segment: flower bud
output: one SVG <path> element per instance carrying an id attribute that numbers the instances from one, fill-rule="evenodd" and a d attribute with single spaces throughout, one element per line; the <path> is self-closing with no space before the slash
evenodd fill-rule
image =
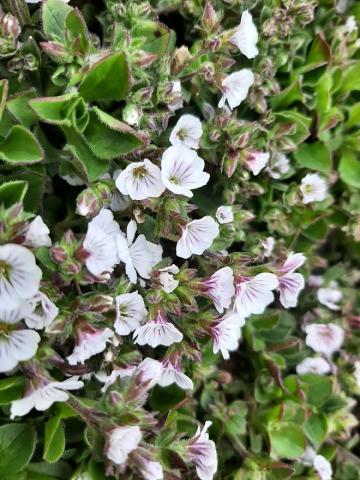
<path id="1" fill-rule="evenodd" d="M 76 213 L 87 218 L 91 218 L 97 215 L 102 208 L 110 203 L 111 199 L 111 189 L 106 183 L 102 182 L 98 182 L 98 183 L 84 190 L 79 194 L 77 198 L 77 202 Z"/>
<path id="2" fill-rule="evenodd" d="M 67 258 L 67 254 L 65 250 L 65 249 L 60 246 L 55 246 L 50 249 L 51 256 L 56 263 L 61 263 L 65 262 Z"/>
<path id="3" fill-rule="evenodd" d="M 203 29 L 208 33 L 212 33 L 216 31 L 218 29 L 219 23 L 216 12 L 215 11 L 210 1 L 208 0 L 206 2 L 204 11 L 203 16 L 201 22 Z"/>
<path id="4" fill-rule="evenodd" d="M 21 28 L 18 21 L 16 17 L 10 14 L 6 14 L 3 18 L 1 22 L 2 24 L 2 28 L 4 36 L 11 37 L 13 40 L 14 44 L 16 44 L 16 42 L 21 32 Z"/>

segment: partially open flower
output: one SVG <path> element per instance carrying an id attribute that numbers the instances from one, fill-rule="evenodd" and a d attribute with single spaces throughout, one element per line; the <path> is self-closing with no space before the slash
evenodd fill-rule
<path id="1" fill-rule="evenodd" d="M 166 358 L 162 361 L 162 370 L 160 378 L 158 382 L 159 385 L 165 387 L 170 385 L 174 383 L 179 387 L 185 390 L 193 390 L 193 382 L 181 369 L 180 363 L 180 359 L 178 357 L 173 360 Z"/>
<path id="2" fill-rule="evenodd" d="M 114 335 L 113 331 L 109 328 L 101 329 L 96 329 L 90 325 L 86 325 L 78 331 L 78 335 L 76 345 L 72 354 L 67 357 L 68 363 L 75 366 L 78 362 L 82 364 L 88 359 L 95 355 L 104 351 L 108 342 L 110 342 Z"/>
<path id="3" fill-rule="evenodd" d="M 231 110 L 240 105 L 241 102 L 247 97 L 249 89 L 254 82 L 254 76 L 250 69 L 243 69 L 233 73 L 226 77 L 222 82 L 222 89 L 223 95 L 219 102 L 218 107 L 224 107 L 226 102 L 227 102 Z"/>
<path id="4" fill-rule="evenodd" d="M 258 33 L 253 21 L 252 16 L 247 10 L 242 13 L 240 25 L 237 28 L 234 35 L 232 36 L 230 40 L 247 58 L 251 59 L 258 55 L 259 52 L 256 46 L 258 39 Z"/>
<path id="5" fill-rule="evenodd" d="M 179 274 L 179 269 L 176 265 L 172 264 L 174 265 L 160 269 L 159 270 L 159 281 L 162 286 L 162 288 L 166 293 L 170 293 L 174 291 L 177 287 L 179 283 L 179 281 L 174 278 L 174 274 L 175 276 L 178 272 Z"/>
<path id="6" fill-rule="evenodd" d="M 295 307 L 298 302 L 298 297 L 305 284 L 303 275 L 294 271 L 304 263 L 306 258 L 302 253 L 296 253 L 298 254 L 291 253 L 279 270 L 279 281 L 280 301 L 284 308 L 288 308 Z"/>
<path id="7" fill-rule="evenodd" d="M 44 222 L 42 218 L 38 215 L 31 221 L 25 233 L 25 245 L 35 248 L 41 247 L 43 246 L 47 247 L 51 247 L 52 243 L 51 239 L 49 235 L 50 231 L 46 224 Z"/>
<path id="8" fill-rule="evenodd" d="M 326 306 L 331 310 L 339 310 L 340 308 L 339 304 L 338 303 L 342 298 L 342 292 L 336 288 L 328 287 L 330 288 L 320 288 L 317 293 L 317 297 L 320 303 Z"/>
<path id="9" fill-rule="evenodd" d="M 278 152 L 274 154 L 272 158 L 271 163 L 266 169 L 270 177 L 274 179 L 278 179 L 284 174 L 288 172 L 290 168 L 290 162 L 288 158 L 285 154 Z"/>
<path id="10" fill-rule="evenodd" d="M 165 188 L 162 182 L 161 177 L 160 169 L 148 159 L 144 159 L 142 162 L 134 162 L 127 166 L 125 170 L 120 173 L 116 180 L 116 186 L 122 194 L 127 195 L 134 200 L 142 200 L 154 197 L 159 197 L 164 192 Z"/>
<path id="11" fill-rule="evenodd" d="M 212 480 L 217 470 L 218 463 L 217 458 L 217 454 L 215 444 L 209 437 L 207 431 L 213 422 L 206 421 L 202 430 L 198 427 L 197 431 L 192 439 L 189 440 L 186 451 L 187 459 L 195 465 L 197 474 L 200 480 Z"/>
<path id="12" fill-rule="evenodd" d="M 170 142 L 173 146 L 185 146 L 192 149 L 199 149 L 199 142 L 202 135 L 202 126 L 201 122 L 198 118 L 190 114 L 186 114 L 181 116 L 172 131 L 169 138 Z"/>
<path id="13" fill-rule="evenodd" d="M 266 152 L 261 152 L 253 150 L 247 150 L 244 159 L 245 167 L 252 172 L 254 176 L 257 176 L 260 172 L 268 163 L 270 156 L 270 154 Z"/>
<path id="14" fill-rule="evenodd" d="M 219 226 L 210 216 L 206 216 L 201 219 L 192 221 L 187 224 L 183 230 L 182 235 L 178 242 L 177 241 L 176 252 L 177 256 L 187 259 L 193 254 L 201 255 L 205 250 L 211 246 L 214 240 L 219 235 Z"/>
<path id="15" fill-rule="evenodd" d="M 224 359 L 229 359 L 230 357 L 229 352 L 237 349 L 239 344 L 239 340 L 241 337 L 241 328 L 245 323 L 245 319 L 236 313 L 228 313 L 218 321 L 215 325 L 211 327 L 211 334 L 213 338 L 213 352 L 216 353 L 220 351 Z"/>
<path id="16" fill-rule="evenodd" d="M 31 312 L 27 314 L 24 318 L 25 323 L 29 328 L 40 329 L 45 328 L 50 325 L 57 316 L 59 312 L 59 310 L 55 304 L 44 293 L 39 291 L 35 296 L 27 300 L 27 302 L 31 308 Z"/>
<path id="17" fill-rule="evenodd" d="M 229 308 L 233 297 L 235 293 L 233 270 L 229 267 L 223 267 L 210 276 L 209 278 L 202 282 L 201 287 L 204 291 L 211 299 L 214 303 L 215 307 L 219 313 L 223 312 L 225 308 Z"/>
<path id="18" fill-rule="evenodd" d="M 105 452 L 108 459 L 115 463 L 115 464 L 120 465 L 126 462 L 130 453 L 137 448 L 142 438 L 142 433 L 139 426 L 120 426 L 111 430 L 108 435 L 107 442 L 107 447 Z"/>
<path id="19" fill-rule="evenodd" d="M 140 345 L 149 345 L 154 348 L 160 345 L 169 346 L 175 343 L 181 342 L 183 338 L 183 334 L 171 323 L 167 319 L 165 315 L 160 312 L 159 311 L 155 319 L 136 329 L 133 336 L 134 342 Z"/>

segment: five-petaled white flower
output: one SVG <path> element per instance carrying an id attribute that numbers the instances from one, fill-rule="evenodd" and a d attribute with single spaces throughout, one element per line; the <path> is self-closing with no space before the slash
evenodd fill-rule
<path id="1" fill-rule="evenodd" d="M 327 288 L 320 288 L 317 292 L 317 297 L 320 303 L 324 305 L 330 309 L 331 310 L 339 310 L 340 308 L 341 307 L 337 304 L 342 298 L 342 292 L 336 288 L 332 288 L 331 286 Z"/>
<path id="2" fill-rule="evenodd" d="M 203 281 L 201 285 L 201 289 L 209 296 L 214 303 L 215 307 L 219 313 L 223 312 L 225 308 L 229 308 L 233 297 L 235 293 L 233 270 L 229 267 L 223 267 L 210 276 L 209 278 Z"/>
<path id="3" fill-rule="evenodd" d="M 40 281 L 42 277 L 42 270 L 36 265 L 35 258 L 32 252 L 26 248 L 20 245 L 10 243 L 5 245 L 0 246 L 0 307 L 8 309 L 16 308 L 21 304 L 23 300 L 33 297 L 39 289 Z"/>
<path id="4" fill-rule="evenodd" d="M 131 163 L 118 176 L 116 180 L 116 186 L 121 193 L 128 196 L 133 200 L 144 200 L 148 198 L 157 198 L 164 192 L 165 188 L 162 182 L 160 169 L 148 159 L 144 159 L 144 161 Z"/>
<path id="5" fill-rule="evenodd" d="M 183 334 L 171 323 L 167 319 L 163 313 L 159 312 L 158 313 L 154 320 L 150 321 L 136 329 L 133 336 L 135 343 L 142 345 L 149 345 L 154 348 L 160 345 L 169 346 L 175 343 L 181 342 L 183 338 Z"/>
<path id="6" fill-rule="evenodd" d="M 306 358 L 296 366 L 296 372 L 300 375 L 310 373 L 314 373 L 320 375 L 325 375 L 331 371 L 331 366 L 326 360 L 321 357 L 310 357 Z"/>
<path id="7" fill-rule="evenodd" d="M 137 448 L 142 438 L 142 433 L 139 426 L 120 426 L 111 430 L 107 438 L 107 446 L 105 451 L 107 458 L 117 465 L 120 465 L 126 462 L 130 453 Z"/>
<path id="8" fill-rule="evenodd" d="M 270 154 L 266 152 L 261 152 L 253 150 L 247 150 L 244 160 L 245 166 L 248 170 L 252 172 L 254 176 L 257 176 L 260 172 L 268 163 L 270 156 Z"/>
<path id="9" fill-rule="evenodd" d="M 30 222 L 25 232 L 25 239 L 24 244 L 31 247 L 36 248 L 46 246 L 44 247 L 49 247 L 53 244 L 49 235 L 50 231 L 46 224 L 44 222 L 42 218 L 38 215 Z"/>
<path id="10" fill-rule="evenodd" d="M 279 270 L 278 278 L 279 280 L 280 302 L 285 308 L 297 307 L 298 297 L 305 284 L 303 275 L 295 272 L 296 269 L 301 267 L 307 258 L 301 253 L 296 253 L 298 254 L 291 253 Z"/>
<path id="11" fill-rule="evenodd" d="M 25 302 L 17 308 L 10 310 L 6 310 L 0 307 L 0 373 L 10 371 L 17 366 L 19 362 L 31 359 L 36 353 L 39 343 L 41 339 L 38 333 L 33 330 L 25 329 L 20 322 L 31 312 L 31 307 Z"/>
<path id="12" fill-rule="evenodd" d="M 77 377 L 72 377 L 62 381 L 52 381 L 43 377 L 37 385 L 31 383 L 23 398 L 13 401 L 11 405 L 11 418 L 18 416 L 23 416 L 30 412 L 34 408 L 39 411 L 44 411 L 51 407 L 52 404 L 56 402 L 65 402 L 70 398 L 67 392 L 69 390 L 76 390 L 82 388 L 85 384 L 81 381 L 77 380 Z"/>
<path id="13" fill-rule="evenodd" d="M 189 222 L 183 229 L 181 237 L 177 242 L 176 251 L 177 256 L 183 258 L 187 259 L 193 254 L 201 255 L 205 250 L 211 246 L 214 240 L 219 235 L 219 226 L 211 216 L 204 216 L 203 218 Z"/>
<path id="14" fill-rule="evenodd" d="M 344 341 L 345 336 L 344 331 L 341 327 L 337 325 L 332 323 L 324 324 L 319 324 L 315 323 L 309 325 L 305 327 L 306 337 L 306 344 L 316 352 L 324 354 L 328 358 L 332 356 L 332 354 L 340 349 Z"/>
<path id="15" fill-rule="evenodd" d="M 240 105 L 241 102 L 247 97 L 249 89 L 253 84 L 255 79 L 253 73 L 248 69 L 243 69 L 227 76 L 222 82 L 222 88 L 223 95 L 219 102 L 218 107 L 224 107 L 226 102 L 227 102 L 231 110 Z"/>
<path id="16" fill-rule="evenodd" d="M 229 352 L 237 349 L 241 335 L 241 328 L 245 323 L 245 319 L 236 313 L 228 313 L 221 318 L 215 325 L 211 327 L 211 333 L 213 340 L 213 352 L 216 353 L 220 351 L 224 359 L 229 359 L 230 357 Z"/>
<path id="17" fill-rule="evenodd" d="M 131 293 L 122 294 L 115 297 L 116 319 L 114 324 L 114 328 L 117 334 L 122 335 L 127 335 L 140 326 L 146 318 L 147 312 L 142 296 L 136 291 Z"/>
<path id="18" fill-rule="evenodd" d="M 179 268 L 174 264 L 171 265 L 171 266 L 160 269 L 159 270 L 159 281 L 162 286 L 162 288 L 166 293 L 170 293 L 174 291 L 177 287 L 179 284 L 179 280 L 175 279 L 174 276 L 175 275 L 179 272 Z"/>
<path id="19" fill-rule="evenodd" d="M 258 33 L 251 14 L 247 10 L 242 13 L 240 25 L 237 28 L 234 35 L 232 36 L 230 40 L 241 52 L 244 55 L 249 59 L 251 59 L 258 55 L 259 52 L 256 46 L 258 39 Z"/>
<path id="20" fill-rule="evenodd" d="M 303 198 L 303 203 L 306 204 L 313 202 L 319 202 L 325 200 L 327 196 L 327 191 L 328 187 L 326 182 L 319 174 L 316 173 L 312 174 L 308 174 L 302 179 L 301 183 L 300 188 Z"/>
<path id="21" fill-rule="evenodd" d="M 166 188 L 175 194 L 182 195 L 189 197 L 193 197 L 192 189 L 200 188 L 208 183 L 210 176 L 209 174 L 203 171 L 205 164 L 203 159 L 198 156 L 197 152 L 184 146 L 172 146 L 167 148 L 163 154 L 161 162 L 161 175 L 162 181 Z"/>
<path id="22" fill-rule="evenodd" d="M 272 157 L 271 163 L 266 169 L 270 177 L 274 179 L 278 179 L 284 174 L 288 172 L 290 168 L 290 162 L 287 156 L 284 154 L 280 152 L 276 152 Z"/>
<path id="23" fill-rule="evenodd" d="M 70 365 L 75 365 L 79 363 L 83 364 L 89 358 L 102 352 L 106 349 L 107 342 L 111 342 L 114 335 L 113 331 L 109 328 L 101 329 L 97 329 L 89 325 L 85 325 L 85 328 L 78 331 L 76 345 L 72 354 L 67 357 L 67 360 Z"/>
<path id="24" fill-rule="evenodd" d="M 209 437 L 207 431 L 213 422 L 206 421 L 202 430 L 200 430 L 199 426 L 194 436 L 188 442 L 186 450 L 186 458 L 195 465 L 197 474 L 200 480 L 212 480 L 217 470 L 218 463 L 217 458 L 217 454 L 215 444 Z"/>
<path id="25" fill-rule="evenodd" d="M 39 291 L 35 296 L 31 298 L 26 301 L 29 305 L 31 311 L 24 316 L 24 320 L 26 324 L 29 328 L 42 329 L 48 327 L 53 321 L 57 317 L 59 310 L 55 304 L 44 293 Z"/>
<path id="26" fill-rule="evenodd" d="M 169 358 L 165 358 L 162 362 L 162 370 L 160 378 L 158 381 L 158 385 L 165 387 L 170 385 L 174 383 L 179 387 L 185 390 L 193 390 L 193 383 L 190 377 L 187 376 L 181 369 L 180 362 L 178 358 L 174 360 L 170 360 Z"/>
<path id="27" fill-rule="evenodd" d="M 127 226 L 127 237 L 118 234 L 116 238 L 117 246 L 117 251 L 121 262 L 125 263 L 125 271 L 131 283 L 136 283 L 137 279 L 137 272 L 142 278 L 146 279 L 150 278 L 150 273 L 154 265 L 155 265 L 162 259 L 162 247 L 147 241 L 143 234 L 139 235 L 135 241 L 134 240 L 137 228 L 137 223 L 132 219 Z"/>
<path id="28" fill-rule="evenodd" d="M 203 134 L 201 121 L 196 117 L 190 114 L 186 114 L 181 116 L 172 131 L 169 139 L 170 143 L 174 146 L 185 146 L 192 149 L 198 149 L 201 136 Z"/>
<path id="29" fill-rule="evenodd" d="M 245 318 L 252 314 L 262 314 L 267 306 L 273 302 L 274 298 L 273 290 L 277 288 L 279 284 L 277 276 L 271 273 L 264 272 L 252 277 L 243 277 L 236 286 L 235 301 L 235 311 L 241 316 Z"/>
<path id="30" fill-rule="evenodd" d="M 219 206 L 216 212 L 216 217 L 217 221 L 221 224 L 225 224 L 233 222 L 234 218 L 233 210 L 231 206 Z"/>

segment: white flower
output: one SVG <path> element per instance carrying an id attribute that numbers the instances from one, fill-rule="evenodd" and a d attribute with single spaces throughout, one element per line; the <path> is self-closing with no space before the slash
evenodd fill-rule
<path id="1" fill-rule="evenodd" d="M 175 343 L 181 342 L 183 338 L 183 334 L 159 312 L 155 319 L 136 329 L 133 336 L 134 342 L 140 345 L 149 345 L 154 348 L 160 345 L 169 346 Z"/>
<path id="2" fill-rule="evenodd" d="M 316 455 L 314 458 L 313 462 L 313 466 L 316 471 L 317 471 L 319 475 L 321 480 L 331 480 L 332 478 L 332 468 L 330 463 L 326 458 L 321 455 Z"/>
<path id="3" fill-rule="evenodd" d="M 142 438 L 142 432 L 138 426 L 125 426 L 121 427 L 117 427 L 111 430 L 108 436 L 108 443 L 106 453 L 107 458 L 116 464 L 120 465 L 126 462 L 129 454 L 131 452 L 137 448 Z"/>
<path id="4" fill-rule="evenodd" d="M 116 180 L 116 186 L 121 193 L 128 196 L 134 200 L 142 200 L 153 197 L 157 198 L 164 192 L 165 188 L 162 182 L 160 169 L 148 159 L 145 159 L 141 162 L 134 162 L 127 166 L 125 170 L 120 173 Z"/>
<path id="5" fill-rule="evenodd" d="M 261 314 L 269 304 L 273 302 L 274 298 L 273 290 L 279 286 L 278 278 L 273 273 L 261 273 L 253 277 L 245 277 L 236 285 L 235 308 L 236 312 L 241 316 L 245 318 L 252 314 Z"/>
<path id="6" fill-rule="evenodd" d="M 88 359 L 95 355 L 104 351 L 108 342 L 111 341 L 114 334 L 112 330 L 108 328 L 102 329 L 96 329 L 92 327 L 89 327 L 84 330 L 80 330 L 78 336 L 77 343 L 71 355 L 67 357 L 67 360 L 70 365 L 75 365 L 78 363 L 82 364 Z"/>
<path id="7" fill-rule="evenodd" d="M 320 375 L 325 375 L 331 371 L 331 368 L 328 362 L 324 359 L 320 357 L 316 357 L 312 358 L 310 357 L 305 359 L 296 366 L 296 372 L 300 375 L 310 373 L 314 373 Z"/>
<path id="8" fill-rule="evenodd" d="M 25 245 L 35 248 L 46 246 L 44 247 L 49 247 L 53 244 L 49 235 L 50 231 L 46 224 L 44 223 L 42 218 L 38 215 L 29 224 L 25 233 Z"/>
<path id="9" fill-rule="evenodd" d="M 257 176 L 260 172 L 268 163 L 270 156 L 270 154 L 266 152 L 261 152 L 253 150 L 249 151 L 248 150 L 244 159 L 245 165 L 248 170 L 252 172 L 254 176 Z"/>
<path id="10" fill-rule="evenodd" d="M 231 206 L 219 206 L 216 212 L 216 217 L 217 221 L 221 224 L 225 224 L 233 222 L 234 218 L 233 211 Z"/>
<path id="11" fill-rule="evenodd" d="M 296 307 L 298 301 L 298 297 L 305 284 L 303 275 L 298 273 L 293 272 L 303 264 L 307 258 L 301 253 L 296 253 L 298 254 L 291 253 L 279 270 L 279 281 L 280 301 L 284 308 Z"/>
<path id="12" fill-rule="evenodd" d="M 183 103 L 182 90 L 181 82 L 180 80 L 176 80 L 172 82 L 172 86 L 171 95 L 172 96 L 171 101 L 172 102 L 167 105 L 170 111 L 175 111 L 183 107 Z"/>
<path id="13" fill-rule="evenodd" d="M 139 469 L 144 480 L 163 480 L 163 477 L 164 478 L 162 465 L 159 462 L 147 460 L 148 461 L 143 461 Z"/>
<path id="14" fill-rule="evenodd" d="M 187 458 L 195 465 L 197 474 L 200 480 L 212 480 L 217 470 L 218 461 L 217 460 L 217 454 L 215 444 L 212 440 L 209 440 L 209 436 L 207 432 L 208 428 L 211 426 L 212 422 L 206 421 L 202 430 L 198 427 L 196 434 L 189 441 L 187 448 Z"/>
<path id="15" fill-rule="evenodd" d="M 167 148 L 163 154 L 161 162 L 161 175 L 162 181 L 166 188 L 175 194 L 182 195 L 189 197 L 193 197 L 192 189 L 200 188 L 208 183 L 210 176 L 209 174 L 203 171 L 205 164 L 203 159 L 198 156 L 197 152 L 184 146 L 172 146 Z"/>
<path id="16" fill-rule="evenodd" d="M 29 313 L 24 316 L 24 320 L 26 324 L 29 328 L 42 329 L 48 327 L 53 321 L 57 317 L 59 310 L 55 304 L 44 293 L 39 291 L 35 296 L 27 300 L 31 310 Z"/>
<path id="17" fill-rule="evenodd" d="M 188 223 L 183 230 L 182 235 L 178 242 L 177 241 L 176 252 L 177 256 L 183 258 L 187 259 L 193 254 L 201 255 L 204 251 L 212 245 L 213 241 L 219 234 L 219 227 L 212 217 L 206 216 L 198 220 L 194 220 Z"/>
<path id="18" fill-rule="evenodd" d="M 233 270 L 229 267 L 223 267 L 210 276 L 208 279 L 202 282 L 202 289 L 204 288 L 207 295 L 211 298 L 214 303 L 215 307 L 219 313 L 223 312 L 225 308 L 229 308 L 233 297 L 235 293 Z"/>
<path id="19" fill-rule="evenodd" d="M 270 177 L 274 179 L 278 179 L 284 174 L 288 172 L 290 168 L 290 162 L 288 158 L 285 154 L 278 152 L 274 154 L 272 158 L 271 165 L 266 169 Z"/>
<path id="20" fill-rule="evenodd" d="M 318 324 L 314 323 L 305 327 L 306 337 L 306 344 L 316 352 L 321 353 L 328 357 L 329 357 L 335 352 L 340 349 L 345 337 L 343 329 L 339 326 L 332 323 L 326 324 Z"/>
<path id="21" fill-rule="evenodd" d="M 69 398 L 68 390 L 76 390 L 84 386 L 83 382 L 77 380 L 77 377 L 71 377 L 61 382 L 48 380 L 43 378 L 39 387 L 34 387 L 33 385 L 23 398 L 12 402 L 11 407 L 11 418 L 18 416 L 23 416 L 30 412 L 34 408 L 39 411 L 46 411 L 54 402 L 66 402 Z"/>
<path id="22" fill-rule="evenodd" d="M 302 179 L 300 188 L 303 198 L 303 203 L 306 204 L 313 202 L 324 201 L 327 195 L 327 184 L 323 178 L 319 174 L 315 173 L 313 174 L 308 174 Z"/>
<path id="23" fill-rule="evenodd" d="M 140 382 L 146 384 L 146 388 L 147 390 L 151 388 L 157 384 L 161 376 L 162 372 L 162 364 L 158 361 L 149 357 L 147 357 L 138 365 L 135 371 L 135 375 L 139 378 Z"/>
<path id="24" fill-rule="evenodd" d="M 360 387 L 360 360 L 356 360 L 354 364 L 354 373 L 355 381 L 358 387 Z"/>
<path id="25" fill-rule="evenodd" d="M 163 387 L 169 386 L 174 383 L 179 387 L 185 390 L 193 390 L 193 382 L 181 369 L 179 361 L 172 362 L 169 358 L 165 358 L 162 362 L 163 367 L 160 379 L 158 380 L 158 384 Z"/>
<path id="26" fill-rule="evenodd" d="M 115 265 L 119 263 L 115 240 L 117 234 L 121 235 L 120 228 L 113 218 L 111 211 L 103 208 L 98 215 L 89 223 L 86 235 L 83 244 L 84 253 L 86 266 L 90 273 L 97 277 L 108 276 L 112 272 Z"/>
<path id="27" fill-rule="evenodd" d="M 238 348 L 239 340 L 241 337 L 241 328 L 245 323 L 245 319 L 239 315 L 235 313 L 231 313 L 224 316 L 215 326 L 211 327 L 211 331 L 213 339 L 213 353 L 220 351 L 224 359 L 230 359 L 229 351 L 233 351 Z"/>
<path id="28" fill-rule="evenodd" d="M 160 261 L 162 256 L 162 247 L 147 241 L 144 235 L 140 234 L 134 242 L 137 225 L 135 221 L 131 220 L 127 227 L 127 239 L 122 235 L 116 236 L 117 250 L 121 262 L 125 263 L 125 271 L 131 283 L 136 283 L 137 279 L 137 273 L 143 278 L 147 279 L 150 278 L 150 273 L 154 265 Z"/>
<path id="29" fill-rule="evenodd" d="M 270 236 L 261 242 L 261 243 L 264 250 L 264 256 L 266 257 L 270 257 L 272 254 L 275 244 L 275 239 L 272 237 Z"/>
<path id="30" fill-rule="evenodd" d="M 252 16 L 247 10 L 242 13 L 240 26 L 239 24 L 234 35 L 230 40 L 241 52 L 244 55 L 249 59 L 251 59 L 258 55 L 259 52 L 256 46 L 258 39 L 258 33 L 253 21 Z"/>
<path id="31" fill-rule="evenodd" d="M 345 25 L 346 31 L 347 33 L 351 33 L 357 31 L 357 26 L 356 21 L 354 16 L 349 16 L 346 21 Z"/>
<path id="32" fill-rule="evenodd" d="M 136 370 L 136 366 L 129 366 L 125 368 L 117 368 L 113 370 L 110 374 L 111 375 L 106 375 L 105 372 L 99 372 L 95 375 L 96 379 L 102 383 L 104 383 L 104 385 L 100 391 L 105 392 L 108 388 L 111 385 L 119 378 L 130 377 L 134 374 Z"/>
<path id="33" fill-rule="evenodd" d="M 114 325 L 115 331 L 120 335 L 127 335 L 141 325 L 146 318 L 147 312 L 142 296 L 136 291 L 135 292 L 119 295 L 115 297 L 116 313 L 116 319 Z"/>
<path id="34" fill-rule="evenodd" d="M 0 307 L 8 309 L 17 308 L 23 300 L 33 297 L 39 289 L 40 281 L 42 276 L 42 272 L 36 264 L 34 254 L 25 247 L 12 243 L 0 246 Z"/>
<path id="35" fill-rule="evenodd" d="M 320 288 L 317 292 L 317 297 L 320 303 L 328 307 L 329 309 L 334 310 L 339 310 L 340 308 L 337 304 L 342 298 L 342 292 L 339 290 L 335 288 Z"/>
<path id="36" fill-rule="evenodd" d="M 170 293 L 174 291 L 177 287 L 179 283 L 180 282 L 173 277 L 178 273 L 179 273 L 179 269 L 176 265 L 172 264 L 171 266 L 160 269 L 159 270 L 159 281 L 162 286 L 162 288 L 166 293 Z"/>
<path id="37" fill-rule="evenodd" d="M 303 454 L 299 459 L 299 460 L 303 465 L 307 466 L 311 466 L 313 465 L 313 461 L 316 455 L 316 451 L 310 446 L 307 446 Z"/>
<path id="38" fill-rule="evenodd" d="M 203 132 L 202 127 L 201 121 L 196 117 L 190 114 L 186 114 L 181 116 L 172 131 L 169 139 L 170 143 L 174 146 L 184 146 L 188 147 L 192 149 L 199 149 L 199 142 Z"/>
<path id="39" fill-rule="evenodd" d="M 254 76 L 250 69 L 244 69 L 233 73 L 226 77 L 222 82 L 222 89 L 223 95 L 219 102 L 218 107 L 224 107 L 226 100 L 231 110 L 240 105 L 241 102 L 247 97 L 249 89 L 254 82 Z"/>

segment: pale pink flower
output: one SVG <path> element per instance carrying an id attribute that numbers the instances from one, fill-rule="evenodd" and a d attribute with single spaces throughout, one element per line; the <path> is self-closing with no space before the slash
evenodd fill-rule
<path id="1" fill-rule="evenodd" d="M 245 323 L 245 319 L 236 313 L 230 313 L 221 318 L 215 325 L 211 327 L 211 334 L 213 338 L 213 353 L 220 351 L 225 360 L 230 358 L 229 352 L 237 349 L 241 335 L 241 328 Z"/>
<path id="2" fill-rule="evenodd" d="M 261 152 L 253 150 L 247 150 L 244 160 L 245 166 L 248 170 L 252 172 L 254 176 L 257 176 L 260 172 L 268 163 L 270 156 L 270 154 L 266 152 Z"/>
<path id="3" fill-rule="evenodd" d="M 197 431 L 193 437 L 188 442 L 186 453 L 187 459 L 195 465 L 197 474 L 200 480 L 212 480 L 217 470 L 218 463 L 217 458 L 217 454 L 215 444 L 209 437 L 207 431 L 213 422 L 206 421 L 202 430 L 198 427 Z"/>
<path id="4" fill-rule="evenodd" d="M 293 273 L 296 269 L 302 266 L 306 259 L 306 257 L 301 253 L 291 253 L 279 270 L 279 280 L 280 302 L 285 308 L 295 307 L 298 302 L 298 297 L 305 284 L 303 275 L 298 273 Z"/>
<path id="5" fill-rule="evenodd" d="M 162 366 L 161 362 L 151 358 L 147 357 L 138 365 L 134 373 L 139 379 L 142 384 L 146 384 L 146 390 L 150 389 L 157 384 L 162 374 Z"/>
<path id="6" fill-rule="evenodd" d="M 185 146 L 192 149 L 199 149 L 199 142 L 203 132 L 202 127 L 201 121 L 196 117 L 190 114 L 186 114 L 181 116 L 172 131 L 170 135 L 169 142 L 174 146 Z"/>
<path id="7" fill-rule="evenodd" d="M 224 107 L 226 102 L 227 102 L 231 110 L 239 106 L 242 101 L 247 97 L 249 89 L 253 84 L 255 79 L 253 73 L 248 69 L 243 69 L 227 76 L 222 82 L 222 87 L 221 87 L 223 95 L 219 102 L 218 107 Z"/>
<path id="8" fill-rule="evenodd" d="M 181 342 L 183 338 L 183 334 L 171 323 L 166 318 L 160 311 L 155 318 L 155 319 L 136 329 L 133 336 L 134 342 L 140 345 L 149 345 L 154 348 L 160 345 L 169 346 L 175 343 Z"/>
<path id="9" fill-rule="evenodd" d="M 223 312 L 225 308 L 229 308 L 233 297 L 235 293 L 233 270 L 229 267 L 223 267 L 210 276 L 209 278 L 202 282 L 201 287 L 204 291 L 211 299 L 214 303 L 215 307 L 219 313 Z"/>
<path id="10" fill-rule="evenodd" d="M 130 453 L 137 448 L 142 439 L 142 433 L 139 426 L 120 426 L 111 430 L 107 438 L 107 447 L 105 452 L 108 459 L 117 465 L 121 465 L 126 462 Z"/>
<path id="11" fill-rule="evenodd" d="M 262 314 L 267 306 L 273 302 L 274 298 L 273 290 L 277 288 L 279 284 L 277 276 L 271 273 L 260 273 L 253 277 L 243 277 L 236 286 L 235 301 L 235 311 L 241 316 L 245 318 L 252 314 Z"/>
<path id="12" fill-rule="evenodd" d="M 121 193 L 128 196 L 134 200 L 144 200 L 148 198 L 157 198 L 164 192 L 165 188 L 162 182 L 160 169 L 148 159 L 144 159 L 144 161 L 132 163 L 125 168 L 125 170 L 120 173 L 116 180 L 116 186 Z"/>
<path id="13" fill-rule="evenodd" d="M 122 335 L 127 335 L 137 328 L 143 323 L 147 316 L 147 311 L 142 296 L 137 291 L 130 293 L 122 294 L 115 297 L 116 319 L 114 324 L 114 328 L 117 334 Z"/>
<path id="14" fill-rule="evenodd" d="M 305 327 L 306 337 L 306 344 L 316 352 L 324 354 L 327 357 L 331 357 L 334 352 L 338 351 L 341 347 L 344 341 L 345 337 L 344 331 L 341 327 L 337 325 L 332 323 L 326 324 L 318 324 L 314 323 L 309 325 Z"/>
<path id="15" fill-rule="evenodd" d="M 217 221 L 221 224 L 225 224 L 233 222 L 234 218 L 233 210 L 231 206 L 219 206 L 216 212 L 216 217 Z"/>
<path id="16" fill-rule="evenodd" d="M 329 287 L 327 288 L 320 288 L 317 292 L 317 297 L 320 303 L 324 305 L 330 309 L 331 310 L 339 310 L 340 306 L 336 304 L 342 299 L 342 292 L 336 288 Z"/>
<path id="17" fill-rule="evenodd" d="M 325 375 L 331 371 L 331 366 L 326 360 L 321 357 L 310 357 L 306 358 L 296 366 L 296 372 L 300 375 L 310 373 L 314 373 L 320 375 Z"/>
<path id="18" fill-rule="evenodd" d="M 237 28 L 234 35 L 231 37 L 230 42 L 237 46 L 241 53 L 249 59 L 251 59 L 258 55 L 259 52 L 256 46 L 258 39 L 258 33 L 251 14 L 247 10 L 242 13 L 240 25 Z"/>
<path id="19" fill-rule="evenodd" d="M 85 361 L 93 356 L 102 352 L 106 349 L 107 342 L 110 342 L 114 335 L 113 331 L 109 328 L 101 329 L 96 329 L 93 327 L 87 325 L 84 329 L 79 331 L 78 334 L 76 345 L 71 355 L 67 357 L 67 360 L 70 365 L 75 365 L 79 363 L 83 364 Z"/>
<path id="20" fill-rule="evenodd" d="M 219 226 L 211 216 L 206 216 L 198 220 L 194 220 L 188 223 L 183 229 L 181 237 L 177 243 L 176 250 L 176 256 L 187 259 L 193 254 L 201 255 L 205 250 L 211 246 L 214 240 L 219 235 Z"/>

